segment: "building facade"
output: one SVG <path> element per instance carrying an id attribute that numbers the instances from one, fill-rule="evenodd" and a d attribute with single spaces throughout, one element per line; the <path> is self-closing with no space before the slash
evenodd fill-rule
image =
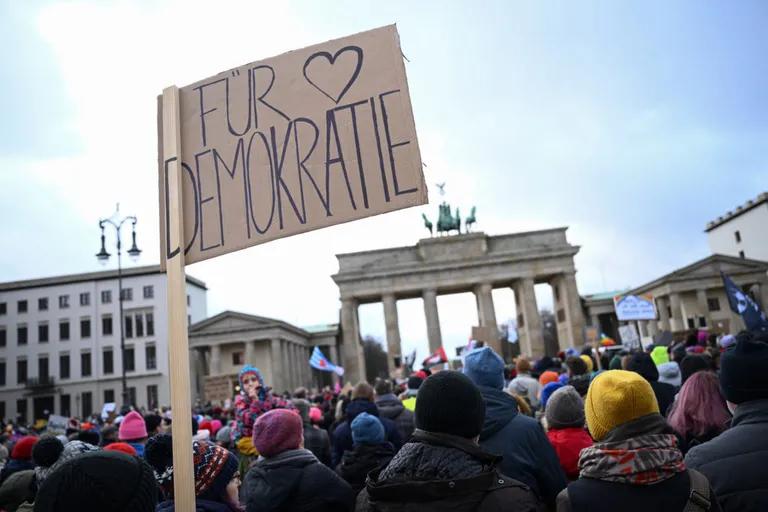
<path id="1" fill-rule="evenodd" d="M 760 194 L 756 199 L 749 201 L 745 204 L 708 223 L 705 230 L 707 234 L 710 248 L 713 254 L 721 254 L 756 260 L 768 261 L 768 192 Z"/>
<path id="2" fill-rule="evenodd" d="M 124 269 L 122 282 L 123 318 L 120 322 L 117 270 L 113 270 L 30 280 L 0 283 L 0 418 L 20 417 L 27 421 L 47 418 L 48 414 L 83 417 L 102 410 L 103 403 L 122 403 L 122 364 L 126 367 L 128 394 L 132 403 L 139 407 L 154 407 L 171 403 L 168 377 L 166 278 L 157 265 Z M 187 275 L 188 322 L 193 323 L 206 317 L 206 284 Z M 125 336 L 125 362 L 120 351 L 120 328 Z"/>

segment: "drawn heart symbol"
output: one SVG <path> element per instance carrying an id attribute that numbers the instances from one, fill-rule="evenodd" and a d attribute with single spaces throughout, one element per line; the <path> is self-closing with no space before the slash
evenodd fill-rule
<path id="1" fill-rule="evenodd" d="M 347 46 L 342 48 L 332 55 L 328 52 L 324 51 L 317 52 L 311 55 L 306 61 L 303 68 L 303 74 L 306 80 L 323 94 L 337 104 L 350 88 L 358 76 L 362 66 L 363 56 L 363 52 L 361 48 L 356 46 Z M 351 52 L 357 61 L 354 70 L 345 85 L 337 95 L 333 95 L 333 90 L 329 91 L 328 89 L 332 89 L 335 82 L 333 75 L 328 68 L 334 66 L 338 58 L 347 52 Z M 320 68 L 316 65 L 314 68 L 315 80 L 311 79 L 307 74 L 308 68 L 314 59 L 325 59 L 329 63 Z"/>

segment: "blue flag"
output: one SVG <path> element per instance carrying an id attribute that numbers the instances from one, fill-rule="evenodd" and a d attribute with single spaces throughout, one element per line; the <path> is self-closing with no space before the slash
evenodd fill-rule
<path id="1" fill-rule="evenodd" d="M 319 347 L 315 346 L 310 358 L 309 363 L 311 367 L 321 371 L 333 372 L 340 376 L 344 376 L 344 371 L 343 367 L 332 364 L 322 353 Z"/>
<path id="2" fill-rule="evenodd" d="M 757 331 L 768 332 L 768 319 L 753 299 L 732 281 L 725 273 L 721 273 L 723 279 L 724 285 L 731 309 L 742 317 L 747 330 L 752 331 Z"/>

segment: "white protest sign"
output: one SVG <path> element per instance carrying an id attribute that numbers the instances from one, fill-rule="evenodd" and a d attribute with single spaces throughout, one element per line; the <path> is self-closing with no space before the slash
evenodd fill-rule
<path id="1" fill-rule="evenodd" d="M 621 321 L 650 320 L 656 319 L 656 311 L 653 296 L 649 294 L 643 295 L 618 295 L 613 298 L 617 318 Z"/>
<path id="2" fill-rule="evenodd" d="M 240 66 L 179 89 L 183 221 L 184 243 L 169 236 L 169 168 L 177 159 L 163 157 L 162 102 L 158 102 L 159 140 L 160 239 L 162 264 L 183 249 L 188 264 L 291 235 L 428 202 L 403 59 L 396 27 L 391 25 Z"/>
<path id="3" fill-rule="evenodd" d="M 112 402 L 108 403 L 105 403 L 102 409 L 101 414 L 101 419 L 105 419 L 110 415 L 108 414 L 116 410 L 116 403 Z"/>
<path id="4" fill-rule="evenodd" d="M 64 434 L 66 430 L 69 418 L 63 416 L 51 414 L 48 418 L 47 427 L 47 431 L 51 433 Z"/>
<path id="5" fill-rule="evenodd" d="M 623 345 L 628 348 L 637 348 L 640 344 L 640 339 L 636 328 L 634 324 L 627 324 L 629 325 L 619 326 L 619 334 Z"/>

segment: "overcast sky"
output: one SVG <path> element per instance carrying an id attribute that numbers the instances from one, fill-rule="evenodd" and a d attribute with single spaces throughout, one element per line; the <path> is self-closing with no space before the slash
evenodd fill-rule
<path id="1" fill-rule="evenodd" d="M 398 23 L 428 184 L 446 180 L 446 199 L 464 211 L 477 204 L 477 229 L 493 234 L 569 225 L 568 241 L 579 246 L 577 282 L 582 294 L 636 286 L 707 255 L 705 223 L 768 189 L 768 4 L 760 1 L 504 2 L 263 2 L 249 1 L 45 2 L 0 0 L 0 217 L 0 281 L 97 270 L 98 217 L 111 215 L 117 201 L 125 214 L 137 214 L 143 265 L 159 262 L 155 98 L 167 84 L 184 85 L 247 62 L 390 23 Z M 437 215 L 437 192 L 431 189 L 433 204 L 296 236 L 190 266 L 187 272 L 209 284 L 209 314 L 231 309 L 283 319 L 301 326 L 338 321 L 338 290 L 329 276 L 338 270 L 335 253 L 414 244 L 425 234 L 419 214 Z M 473 296 L 465 294 L 438 299 L 446 349 L 463 344 L 477 318 Z M 415 347 L 426 357 L 426 331 L 420 299 L 398 304 L 405 352 Z M 384 335 L 382 306 L 372 305 L 360 309 L 363 334 Z M 515 316 L 510 290 L 494 292 L 498 321 Z M 548 289 L 538 289 L 541 304 L 551 303 Z"/>

